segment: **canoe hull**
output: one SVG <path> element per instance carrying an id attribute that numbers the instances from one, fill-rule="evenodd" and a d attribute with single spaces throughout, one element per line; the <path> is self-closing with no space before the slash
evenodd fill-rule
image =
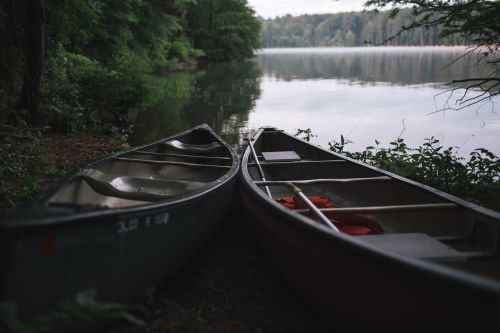
<path id="1" fill-rule="evenodd" d="M 2 300 L 16 302 L 19 316 L 23 318 L 31 318 L 37 314 L 43 313 L 55 306 L 63 299 L 73 299 L 77 293 L 93 289 L 97 291 L 97 301 L 104 302 L 130 303 L 141 299 L 147 289 L 158 285 L 176 270 L 210 235 L 223 219 L 231 200 L 234 180 L 225 186 L 186 203 L 143 212 L 126 214 L 101 218 L 92 218 L 80 222 L 74 226 L 61 225 L 56 228 L 43 228 L 21 231 L 12 230 L 12 234 L 2 234 L 1 259 L 5 272 L 2 276 Z M 199 216 L 199 211 L 208 212 L 203 216 Z"/>
<path id="2" fill-rule="evenodd" d="M 26 213 L 20 212 L 21 218 L 3 221 L 0 225 L 0 302 L 10 304 L 16 308 L 16 315 L 23 321 L 35 319 L 41 315 L 54 313 L 66 301 L 74 302 L 78 293 L 95 290 L 98 303 L 118 303 L 125 305 L 141 301 L 148 289 L 159 286 L 191 256 L 217 228 L 224 218 L 232 201 L 239 161 L 236 153 L 207 126 L 203 125 L 180 134 L 176 138 L 194 132 L 220 142 L 229 163 L 228 171 L 211 181 L 204 187 L 171 199 L 122 208 L 94 208 L 77 210 L 76 205 L 50 205 L 43 199 L 27 207 Z M 91 168 L 106 163 L 111 157 L 87 166 Z M 198 168 L 192 173 L 199 174 Z"/>
<path id="3" fill-rule="evenodd" d="M 405 327 L 405 331 L 412 331 L 433 324 L 441 324 L 458 329 L 489 327 L 497 318 L 500 302 L 498 295 L 464 285 L 456 281 L 406 265 L 401 265 L 351 244 L 325 237 L 276 212 L 265 208 L 265 203 L 242 183 L 240 193 L 249 224 L 253 230 L 258 242 L 272 263 L 285 277 L 292 286 L 300 292 L 306 302 L 320 312 L 323 317 L 335 327 L 350 328 L 374 328 L 377 323 L 387 328 Z"/>

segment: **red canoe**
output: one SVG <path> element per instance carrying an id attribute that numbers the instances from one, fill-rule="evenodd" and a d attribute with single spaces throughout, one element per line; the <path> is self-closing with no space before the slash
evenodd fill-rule
<path id="1" fill-rule="evenodd" d="M 274 128 L 261 128 L 243 154 L 241 173 L 241 196 L 250 224 L 256 232 L 257 238 L 271 261 L 314 309 L 320 313 L 335 327 L 412 331 L 444 325 L 459 331 L 469 328 L 478 329 L 496 326 L 500 313 L 500 214 L 480 207 L 429 187 L 317 147 Z M 302 199 L 297 199 L 287 186 L 289 182 L 301 188 L 303 192 L 335 226 L 321 223 L 322 219 L 307 209 Z"/>

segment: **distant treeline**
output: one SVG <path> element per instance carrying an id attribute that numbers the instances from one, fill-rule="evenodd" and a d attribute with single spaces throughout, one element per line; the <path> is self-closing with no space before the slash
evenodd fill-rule
<path id="1" fill-rule="evenodd" d="M 389 12 L 354 12 L 331 14 L 304 15 L 295 17 L 288 15 L 271 19 L 262 20 L 263 29 L 261 35 L 261 43 L 263 48 L 282 47 L 308 47 L 331 46 L 358 46 L 378 44 L 385 41 L 399 32 L 403 26 L 409 26 L 413 21 L 410 9 L 404 9 L 394 18 L 390 18 Z M 384 45 L 399 46 L 450 45 L 466 45 L 471 42 L 457 35 L 441 37 L 442 28 L 438 27 L 423 27 L 403 32 L 389 41 Z"/>

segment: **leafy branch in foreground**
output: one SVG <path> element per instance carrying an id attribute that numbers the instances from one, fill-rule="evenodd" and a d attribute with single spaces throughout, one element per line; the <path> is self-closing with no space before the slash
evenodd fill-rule
<path id="1" fill-rule="evenodd" d="M 345 146 L 351 142 L 341 136 L 340 142 L 334 141 L 329 143 L 330 150 L 344 155 L 348 157 L 380 168 L 439 189 L 469 201 L 475 202 L 486 207 L 500 211 L 500 203 L 498 199 L 500 195 L 500 158 L 484 148 L 476 149 L 470 153 L 468 160 L 457 155 L 457 151 L 452 147 L 445 148 L 440 145 L 440 141 L 433 137 L 426 139 L 422 145 L 416 148 L 409 148 L 402 137 L 392 141 L 388 148 L 379 148 L 380 142 L 375 141 L 376 146 L 369 146 L 360 152 L 350 152 L 345 150 Z"/>
<path id="2" fill-rule="evenodd" d="M 144 326 L 144 322 L 135 316 L 130 311 L 130 307 L 116 303 L 103 303 L 96 300 L 96 290 L 86 290 L 77 294 L 74 300 L 65 301 L 56 308 L 35 320 L 28 323 L 22 323 L 17 316 L 15 304 L 8 302 L 4 302 L 0 303 L 0 332 L 23 333 L 41 333 L 73 331 L 79 326 L 89 323 L 97 323 L 106 319 L 106 321 L 119 319 L 127 321 L 138 326 Z"/>
<path id="3" fill-rule="evenodd" d="M 400 11 L 402 7 L 410 7 L 414 18 L 412 23 L 406 26 L 402 26 L 396 34 L 388 38 L 385 42 L 390 41 L 406 31 L 418 28 L 430 28 L 439 26 L 443 28 L 441 35 L 443 37 L 458 34 L 468 39 L 472 40 L 473 44 L 463 56 L 476 56 L 478 64 L 485 64 L 490 67 L 489 72 L 485 77 L 475 77 L 453 80 L 450 84 L 455 86 L 461 85 L 457 88 L 452 88 L 452 92 L 460 89 L 464 89 L 464 97 L 457 99 L 457 107 L 452 109 L 458 110 L 484 101 L 500 94 L 500 80 L 499 76 L 500 68 L 500 22 L 497 17 L 500 10 L 500 1 L 478 0 L 442 0 L 438 1 L 422 0 L 367 0 L 364 6 L 371 7 L 384 8 L 391 7 L 391 16 L 395 17 Z M 469 98 L 465 97 L 472 90 L 479 90 L 480 94 Z"/>
<path id="4" fill-rule="evenodd" d="M 318 136 L 314 134 L 310 128 L 304 129 L 302 129 L 298 128 L 296 133 L 295 134 L 296 137 L 303 135 L 302 139 L 306 141 L 306 142 L 310 142 L 311 138 L 316 137 Z"/>

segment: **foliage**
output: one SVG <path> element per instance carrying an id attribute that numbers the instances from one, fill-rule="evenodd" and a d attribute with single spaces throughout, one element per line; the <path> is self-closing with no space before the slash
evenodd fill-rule
<path id="1" fill-rule="evenodd" d="M 0 216 L 7 210 L 16 207 L 16 202 L 20 202 L 28 199 L 39 193 L 43 186 L 40 178 L 35 175 L 39 169 L 40 155 L 37 137 L 23 132 L 11 133 L 12 137 L 5 136 L 0 147 Z M 23 150 L 16 148 L 12 141 L 15 140 L 17 135 L 17 140 L 27 141 L 22 145 Z M 8 130 L 4 128 L 4 131 Z"/>
<path id="2" fill-rule="evenodd" d="M 299 136 L 303 135 L 302 139 L 307 142 L 310 142 L 311 138 L 318 136 L 314 134 L 310 128 L 304 129 L 300 129 L 300 127 L 294 135 L 297 137 L 301 137 Z M 343 141 L 343 136 L 342 139 Z"/>
<path id="3" fill-rule="evenodd" d="M 261 42 L 263 47 L 308 47 L 331 46 L 361 46 L 369 44 L 379 44 L 387 40 L 387 45 L 400 46 L 446 45 L 463 45 L 471 43 L 471 37 L 463 37 L 455 33 L 442 36 L 443 28 L 438 26 L 429 28 L 423 27 L 406 31 L 388 40 L 392 36 L 396 35 L 402 26 L 406 26 L 411 24 L 413 17 L 410 9 L 403 9 L 397 17 L 392 18 L 389 11 L 377 13 L 371 12 L 351 12 L 331 14 L 302 15 L 295 17 L 288 15 L 271 19 L 262 20 L 263 29 L 261 35 Z"/>
<path id="4" fill-rule="evenodd" d="M 442 28 L 441 37 L 457 34 L 472 41 L 473 47 L 471 47 L 467 54 L 477 57 L 477 61 L 485 63 L 491 66 L 489 75 L 482 77 L 473 77 L 452 81 L 451 84 L 458 84 L 469 83 L 466 88 L 452 88 L 452 90 L 465 89 L 464 95 L 458 102 L 458 106 L 449 109 L 461 109 L 485 101 L 489 101 L 494 96 L 500 94 L 500 52 L 500 24 L 498 18 L 500 11 L 500 1 L 482 0 L 443 0 L 439 1 L 423 0 L 367 0 L 365 5 L 381 8 L 392 7 L 390 16 L 395 17 L 402 12 L 401 6 L 410 7 L 413 17 L 412 22 L 398 27 L 399 31 L 388 38 L 387 42 L 397 37 L 404 32 L 424 28 L 429 29 Z M 472 89 L 478 89 L 482 93 L 470 95 L 467 93 Z"/>
<path id="5" fill-rule="evenodd" d="M 0 303 L 0 327 L 11 333 L 36 333 L 72 331 L 86 323 L 95 323 L 100 320 L 121 319 L 125 320 L 137 326 L 144 326 L 144 322 L 130 313 L 130 309 L 124 305 L 116 303 L 103 303 L 96 300 L 96 290 L 86 290 L 77 294 L 74 300 L 65 301 L 57 307 L 33 321 L 28 323 L 21 323 L 17 317 L 15 305 L 11 303 Z"/>
<path id="6" fill-rule="evenodd" d="M 474 43 L 483 45 L 494 48 L 494 44 L 498 46 L 500 34 L 500 25 L 497 20 L 500 9 L 500 3 L 497 1 L 483 0 L 443 0 L 439 1 L 419 0 L 367 0 L 365 6 L 373 6 L 381 8 L 392 6 L 391 15 L 393 18 L 401 12 L 401 6 L 410 6 L 414 21 L 409 25 L 402 26 L 403 30 L 408 30 L 419 27 L 443 26 L 442 34 L 445 36 L 453 34 L 459 34 L 473 39 Z"/>
<path id="7" fill-rule="evenodd" d="M 207 31 L 195 21 L 187 20 L 188 9 L 191 17 L 204 17 L 207 2 L 190 0 L 49 0 L 44 2 L 44 24 L 45 48 L 39 113 L 36 118 L 40 124 L 50 124 L 54 129 L 69 131 L 95 129 L 100 130 L 113 126 L 126 126 L 128 112 L 144 105 L 144 99 L 150 99 L 156 89 L 150 84 L 154 75 L 161 75 L 192 66 L 198 57 L 208 54 L 208 58 L 214 60 L 229 60 L 250 57 L 257 46 L 258 22 L 244 0 L 221 0 L 216 3 L 217 9 L 214 13 L 213 30 Z M 20 107 L 26 65 L 24 44 L 27 37 L 24 30 L 26 19 L 25 1 L 0 0 L 0 37 L 2 41 L 0 52 L 0 120 L 4 123 L 24 125 L 30 118 L 26 110 Z M 195 39 L 211 35 L 210 41 Z M 203 46 L 203 50 L 194 49 L 192 44 Z"/>
<path id="8" fill-rule="evenodd" d="M 46 66 L 46 79 L 42 87 L 42 94 L 44 101 L 42 109 L 43 119 L 53 127 L 61 130 L 70 131 L 90 129 L 96 130 L 106 128 L 109 123 L 123 125 L 126 121 L 126 111 L 137 103 L 146 93 L 141 71 L 140 60 L 128 59 L 122 59 L 122 64 L 118 65 L 116 69 L 112 69 L 82 55 L 69 53 L 62 50 L 47 61 Z M 136 66 L 130 66 L 135 62 Z"/>
<path id="9" fill-rule="evenodd" d="M 249 8 L 246 0 L 208 0 L 206 1 L 200 1 L 195 5 L 189 7 L 187 18 L 190 29 L 190 34 L 193 40 L 194 47 L 204 50 L 208 60 L 222 61 L 248 58 L 253 56 L 253 51 L 260 46 L 259 39 L 260 27 L 260 23 L 254 15 L 253 9 Z"/>
<path id="10" fill-rule="evenodd" d="M 409 148 L 402 137 L 392 141 L 388 148 L 379 148 L 380 142 L 375 141 L 376 146 L 367 146 L 363 152 L 349 152 L 344 149 L 350 142 L 342 136 L 340 140 L 328 143 L 331 150 L 349 157 L 439 189 L 470 201 L 472 201 L 493 209 L 500 210 L 498 199 L 500 195 L 500 158 L 482 147 L 471 152 L 468 160 L 458 156 L 456 150 L 452 147 L 445 148 L 440 145 L 440 141 L 432 137 L 425 140 L 424 144 L 416 148 Z"/>
<path id="11" fill-rule="evenodd" d="M 16 2 L 4 0 L 0 2 L 0 37 L 2 41 L 2 46 L 0 49 L 0 123 L 22 123 L 27 114 L 15 107 L 18 103 L 22 87 L 24 58 L 19 52 L 21 39 L 19 37 L 23 23 L 23 8 Z"/>

